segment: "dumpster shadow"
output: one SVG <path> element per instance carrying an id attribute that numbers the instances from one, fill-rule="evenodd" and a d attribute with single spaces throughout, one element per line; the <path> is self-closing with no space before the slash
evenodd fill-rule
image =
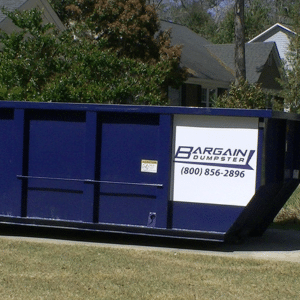
<path id="1" fill-rule="evenodd" d="M 297 261 L 300 261 L 300 231 L 293 230 L 273 229 L 268 229 L 261 237 L 250 237 L 240 244 L 233 244 L 207 241 L 189 240 L 160 237 L 142 236 L 133 236 L 116 233 L 108 233 L 70 229 L 54 228 L 45 228 L 9 225 L 9 226 L 1 224 L 0 229 L 1 236 L 14 237 L 27 237 L 37 239 L 45 239 L 49 241 L 54 240 L 64 242 L 81 242 L 103 246 L 112 246 L 147 247 L 147 249 L 168 249 L 172 251 L 189 251 L 210 254 L 228 255 L 243 254 L 250 256 L 255 253 L 280 253 L 289 253 L 293 251 L 297 252 Z"/>
<path id="2" fill-rule="evenodd" d="M 294 230 L 272 229 L 267 229 L 263 235 L 259 237 L 249 237 L 241 244 L 236 245 L 227 243 L 220 245 L 218 251 L 230 252 L 237 251 L 295 251 L 300 250 L 300 231 Z"/>
<path id="3" fill-rule="evenodd" d="M 187 241 L 181 240 L 173 242 L 174 240 L 165 241 L 160 245 L 163 247 L 177 248 L 181 249 L 201 251 L 210 253 L 219 254 L 233 254 L 238 253 L 240 254 L 245 253 L 252 254 L 250 253 L 268 252 L 273 253 L 271 252 L 277 253 L 281 252 L 286 253 L 294 251 L 299 252 L 299 263 L 300 261 L 300 231 L 294 230 L 272 229 L 267 229 L 263 235 L 258 237 L 249 237 L 245 239 L 242 243 L 236 244 L 227 242 L 223 243 L 216 242 L 194 241 Z"/>
<path id="4" fill-rule="evenodd" d="M 244 243 L 239 245 L 227 244 L 222 244 L 218 246 L 213 249 L 206 251 L 200 251 L 206 254 L 211 255 L 215 255 L 239 258 L 250 259 L 259 259 L 268 260 L 283 261 L 295 263 L 300 263 L 300 231 L 292 230 L 273 229 L 269 229 L 260 237 L 251 237 L 247 239 Z"/>

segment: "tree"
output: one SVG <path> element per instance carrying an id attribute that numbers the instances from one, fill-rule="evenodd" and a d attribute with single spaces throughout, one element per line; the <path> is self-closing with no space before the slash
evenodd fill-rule
<path id="1" fill-rule="evenodd" d="M 108 47 L 112 48 L 117 52 L 119 56 L 124 56 L 132 58 L 138 58 L 144 61 L 151 59 L 158 60 L 160 55 L 159 51 L 160 49 L 158 39 L 154 36 L 159 30 L 159 21 L 154 7 L 146 4 L 145 0 L 82 0 L 75 4 L 70 5 L 66 9 L 72 12 L 72 20 L 78 22 L 82 22 L 93 35 L 107 40 Z"/>
<path id="2" fill-rule="evenodd" d="M 228 93 L 224 93 L 222 96 L 218 97 L 214 105 L 215 107 L 222 108 L 228 108 L 251 109 L 263 109 L 270 108 L 272 104 L 274 104 L 274 107 L 280 107 L 274 100 L 273 103 L 271 97 L 264 92 L 259 84 L 249 84 L 246 80 L 241 80 L 239 84 L 240 85 L 232 84 Z"/>
<path id="3" fill-rule="evenodd" d="M 246 0 L 244 6 L 244 21 L 245 41 L 248 41 L 269 27 L 274 24 L 274 19 L 273 14 L 272 7 L 269 0 L 253 0 L 249 1 Z M 235 29 L 235 7 L 228 10 L 225 16 L 217 25 L 217 29 L 211 39 L 212 42 L 219 44 L 234 43 Z"/>
<path id="4" fill-rule="evenodd" d="M 244 0 L 236 0 L 235 5 L 235 84 L 238 85 L 242 82 L 241 81 L 246 81 L 245 50 L 245 34 L 244 11 Z"/>
<path id="5" fill-rule="evenodd" d="M 74 39 L 72 32 L 68 30 L 59 35 L 54 29 L 52 25 L 42 25 L 42 12 L 35 9 L 30 11 L 9 13 L 5 12 L 21 30 L 10 35 L 3 32 L 1 34 L 2 51 L 0 53 L 0 97 L 4 100 L 39 101 L 111 103 L 154 104 L 167 104 L 167 98 L 165 92 L 167 85 L 171 84 L 178 87 L 182 82 L 182 76 L 173 77 L 175 60 L 162 59 L 152 64 L 126 57 L 122 57 L 107 47 L 107 40 L 101 37 L 96 40 L 90 36 Z"/>
<path id="6" fill-rule="evenodd" d="M 70 12 L 65 8 L 74 3 L 75 3 L 76 0 L 49 0 L 49 2 L 59 17 L 62 22 L 66 24 L 68 23 L 68 20 L 70 16 Z"/>
<path id="7" fill-rule="evenodd" d="M 248 41 L 256 36 L 261 33 L 269 27 L 274 24 L 272 13 L 272 4 L 273 0 L 263 0 L 265 1 L 257 0 L 250 0 L 252 2 L 246 1 L 245 5 L 245 9 L 244 13 L 245 13 L 244 19 L 245 25 L 245 40 Z"/>
<path id="8" fill-rule="evenodd" d="M 229 44 L 234 42 L 235 36 L 235 14 L 234 9 L 230 9 L 226 14 L 226 15 L 222 21 L 217 25 L 217 28 L 214 35 L 210 39 L 213 43 L 218 44 Z"/>
<path id="9" fill-rule="evenodd" d="M 88 32 L 95 37 L 106 39 L 108 48 L 114 49 L 119 55 L 154 63 L 160 60 L 162 56 L 180 59 L 181 47 L 177 46 L 171 46 L 171 43 L 166 42 L 170 36 L 170 32 L 160 32 L 160 24 L 155 5 L 148 5 L 145 0 L 73 0 L 63 7 L 57 3 L 57 0 L 53 0 L 56 4 L 54 7 L 60 11 L 66 11 L 68 14 L 68 23 L 82 24 L 81 32 Z"/>
<path id="10" fill-rule="evenodd" d="M 158 12 L 161 19 L 165 20 L 169 20 L 176 23 L 186 26 L 190 29 L 199 34 L 204 38 L 211 39 L 215 32 L 217 28 L 216 24 L 211 16 L 208 11 L 211 7 L 212 8 L 216 1 L 204 0 L 175 0 L 173 1 L 165 1 L 159 6 L 159 10 Z"/>
<path id="11" fill-rule="evenodd" d="M 186 26 L 190 29 L 199 34 L 203 37 L 210 39 L 212 35 L 216 30 L 217 27 L 212 17 L 207 11 L 210 7 L 206 1 L 197 1 L 193 0 L 189 1 L 185 1 L 181 0 L 176 6 L 176 4 L 170 5 L 168 9 L 164 13 L 164 10 L 160 10 L 160 16 L 164 19 L 170 19 L 174 22 Z"/>
<path id="12" fill-rule="evenodd" d="M 125 57 L 130 58 L 151 64 L 156 64 L 164 61 L 173 68 L 165 82 L 164 87 L 166 89 L 168 85 L 173 86 L 173 82 L 181 81 L 186 78 L 186 74 L 185 70 L 179 68 L 182 47 L 178 45 L 171 45 L 171 31 L 160 32 L 160 24 L 155 6 L 147 4 L 145 0 L 67 0 L 73 2 L 62 9 L 68 12 L 68 23 L 75 24 L 78 30 L 74 34 L 80 36 L 86 35 L 88 32 L 91 37 L 107 41 L 105 44 L 107 49 L 112 49 L 121 58 Z"/>
<path id="13" fill-rule="evenodd" d="M 296 34 L 290 41 L 289 50 L 287 54 L 287 61 L 284 62 L 283 71 L 283 78 L 278 82 L 281 84 L 282 90 L 280 94 L 284 99 L 285 104 L 285 108 L 292 112 L 300 113 L 300 15 L 299 11 L 300 7 L 300 3 L 296 3 L 289 6 L 287 11 L 288 13 L 288 17 L 292 25 L 292 28 Z"/>

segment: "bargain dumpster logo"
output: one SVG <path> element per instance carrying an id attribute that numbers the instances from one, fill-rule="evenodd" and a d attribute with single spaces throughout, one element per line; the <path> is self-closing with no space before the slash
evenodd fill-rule
<path id="1" fill-rule="evenodd" d="M 218 167 L 232 168 L 248 170 L 254 170 L 250 165 L 251 160 L 252 160 L 256 150 L 244 149 L 236 149 L 216 147 L 205 147 L 183 146 L 178 146 L 174 159 L 174 163 L 180 163 L 211 166 Z"/>

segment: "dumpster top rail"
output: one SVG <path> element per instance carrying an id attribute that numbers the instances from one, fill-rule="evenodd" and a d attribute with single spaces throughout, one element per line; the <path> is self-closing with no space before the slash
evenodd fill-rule
<path id="1" fill-rule="evenodd" d="M 64 110 L 73 111 L 91 111 L 112 112 L 141 113 L 154 114 L 152 113 L 167 114 L 181 114 L 200 115 L 223 116 L 247 117 L 270 118 L 296 120 L 300 121 L 300 115 L 292 113 L 288 113 L 276 111 L 269 109 L 240 109 L 196 107 L 164 106 L 127 105 L 105 104 L 82 104 L 49 102 L 45 103 L 8 101 L 0 101 L 0 108 L 14 108 L 35 110 L 36 109 Z"/>

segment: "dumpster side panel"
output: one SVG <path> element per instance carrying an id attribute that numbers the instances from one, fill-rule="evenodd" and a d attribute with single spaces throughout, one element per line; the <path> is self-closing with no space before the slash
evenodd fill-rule
<path id="1" fill-rule="evenodd" d="M 20 180 L 18 180 L 16 175 L 22 173 L 22 163 L 23 141 L 23 133 L 24 111 L 21 109 L 0 109 L 0 139 L 1 143 L 0 162 L 1 173 L 0 176 L 0 215 L 21 216 L 21 208 L 22 184 Z"/>
<path id="2" fill-rule="evenodd" d="M 217 205 L 200 203 L 187 203 L 173 202 L 173 221 L 172 228 L 176 229 L 197 230 L 205 231 L 226 232 L 241 213 L 245 207 L 225 205 Z"/>
<path id="3" fill-rule="evenodd" d="M 286 149 L 286 120 L 269 119 L 267 123 L 265 145 L 265 185 L 272 184 L 275 182 L 283 182 L 284 178 L 285 151 Z"/>
<path id="4" fill-rule="evenodd" d="M 265 156 L 264 149 L 265 129 L 265 120 L 262 118 L 259 119 L 258 139 L 258 144 L 257 163 L 257 167 L 256 186 L 256 192 L 260 187 L 260 186 L 264 184 L 265 178 L 265 167 L 264 154 Z"/>
<path id="5" fill-rule="evenodd" d="M 107 114 L 99 116 L 99 130 L 98 135 L 101 148 L 99 170 L 100 179 L 99 206 L 99 223 L 108 223 L 146 226 L 151 222 L 148 217 L 156 219 L 156 204 L 158 200 L 158 187 L 154 184 L 161 184 L 158 181 L 158 172 L 160 172 L 159 151 L 159 115 L 117 114 Z"/>
<path id="6" fill-rule="evenodd" d="M 32 218 L 44 218 L 64 220 L 92 221 L 92 211 L 89 207 L 89 203 L 92 199 L 85 199 L 84 194 L 84 184 L 82 180 L 84 178 L 85 158 L 85 117 L 84 113 L 56 112 L 42 112 L 36 111 L 30 113 L 27 118 L 29 133 L 28 138 L 28 162 L 26 212 L 25 215 Z"/>
<path id="7" fill-rule="evenodd" d="M 285 180 L 294 179 L 299 179 L 300 159 L 299 153 L 300 149 L 300 140 L 298 137 L 298 135 L 300 131 L 300 122 L 290 121 L 288 119 L 287 124 L 286 142 L 285 165 Z"/>

